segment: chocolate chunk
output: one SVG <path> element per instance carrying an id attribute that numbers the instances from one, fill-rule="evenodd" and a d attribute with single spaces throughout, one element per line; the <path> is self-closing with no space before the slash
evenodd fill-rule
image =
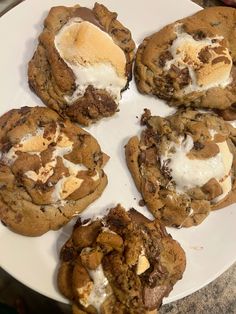
<path id="1" fill-rule="evenodd" d="M 173 57 L 170 51 L 166 50 L 167 51 L 162 52 L 159 57 L 159 65 L 160 67 L 164 67 L 167 60 L 168 61 L 173 59 Z"/>
<path id="2" fill-rule="evenodd" d="M 212 65 L 216 64 L 217 63 L 224 62 L 226 64 L 230 64 L 231 62 L 228 58 L 223 56 L 221 56 L 214 58 L 212 61 Z"/>
<path id="3" fill-rule="evenodd" d="M 151 116 L 151 113 L 149 109 L 145 108 L 144 111 L 144 112 L 141 117 L 140 123 L 142 124 L 140 125 L 146 125 L 148 121 Z"/>
<path id="4" fill-rule="evenodd" d="M 209 51 L 209 47 L 205 47 L 201 49 L 198 55 L 199 60 L 204 63 L 208 63 L 210 61 L 211 57 L 211 53 Z"/>
<path id="5" fill-rule="evenodd" d="M 170 288 L 171 287 L 165 286 L 157 286 L 153 288 L 147 287 L 144 288 L 143 297 L 145 306 L 150 310 L 153 310 L 160 307 L 161 306 L 163 297 L 164 297 L 169 294 Z"/>
<path id="6" fill-rule="evenodd" d="M 82 20 L 87 21 L 93 24 L 101 29 L 101 30 L 105 31 L 104 27 L 100 24 L 98 19 L 96 17 L 94 13 L 91 9 L 84 7 L 80 7 L 75 10 L 74 15 L 76 17 L 80 17 Z"/>
<path id="7" fill-rule="evenodd" d="M 194 149 L 196 150 L 200 150 L 204 148 L 204 144 L 198 141 L 194 142 Z"/>
<path id="8" fill-rule="evenodd" d="M 205 32 L 201 30 L 198 30 L 194 32 L 192 36 L 193 36 L 194 39 L 198 41 L 201 40 L 205 39 L 207 36 Z"/>
<path id="9" fill-rule="evenodd" d="M 211 178 L 207 183 L 202 186 L 202 191 L 208 194 L 208 199 L 211 200 L 221 195 L 223 192 L 222 188 L 219 183 L 215 178 Z"/>

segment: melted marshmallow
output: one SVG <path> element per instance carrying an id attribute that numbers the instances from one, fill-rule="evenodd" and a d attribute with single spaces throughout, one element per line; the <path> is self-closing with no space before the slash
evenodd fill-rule
<path id="1" fill-rule="evenodd" d="M 187 67 L 189 71 L 191 82 L 188 86 L 183 89 L 186 94 L 195 91 L 201 91 L 216 87 L 224 88 L 233 81 L 230 75 L 232 67 L 232 59 L 228 50 L 226 47 L 221 53 L 216 53 L 212 48 L 222 47 L 219 42 L 224 37 L 207 38 L 200 40 L 196 40 L 190 35 L 181 30 L 181 26 L 177 23 L 176 30 L 177 38 L 173 42 L 170 49 L 173 59 L 166 62 L 164 70 L 169 70 L 172 64 L 182 69 Z M 209 63 L 203 63 L 199 58 L 199 54 L 202 48 L 208 48 L 208 52 L 212 55 Z M 225 63 L 224 60 L 216 63 L 212 62 L 217 57 L 226 57 L 229 63 Z"/>
<path id="2" fill-rule="evenodd" d="M 57 158 L 60 157 L 64 165 L 69 171 L 70 176 L 68 177 L 63 176 L 56 184 L 54 187 L 54 191 L 52 194 L 52 198 L 53 202 L 64 199 L 74 192 L 77 189 L 82 185 L 83 179 L 76 178 L 79 171 L 88 170 L 85 166 L 81 164 L 75 164 L 68 160 L 63 157 L 68 154 L 72 151 L 73 147 L 73 142 L 71 142 L 65 134 L 61 133 L 59 138 L 57 142 L 57 145 L 53 152 L 51 160 L 46 164 L 39 169 L 38 173 L 30 170 L 25 173 L 26 176 L 34 181 L 40 180 L 44 183 L 49 179 L 54 172 L 55 167 L 57 162 Z"/>
<path id="3" fill-rule="evenodd" d="M 226 121 L 233 126 L 235 129 L 236 127 L 236 120 L 231 120 L 233 121 Z"/>
<path id="4" fill-rule="evenodd" d="M 7 164 L 13 164 L 18 157 L 17 153 L 18 151 L 36 155 L 40 158 L 40 153 L 46 149 L 47 149 L 49 144 L 55 141 L 56 145 L 53 151 L 51 160 L 43 166 L 40 167 L 37 172 L 30 170 L 25 173 L 26 177 L 34 181 L 40 181 L 45 184 L 49 178 L 54 174 L 54 170 L 56 166 L 58 157 L 62 158 L 63 165 L 68 169 L 69 173 L 68 177 L 63 176 L 55 185 L 52 195 L 52 201 L 55 202 L 63 200 L 80 187 L 84 180 L 76 177 L 79 171 L 85 171 L 89 169 L 81 164 L 75 164 L 63 157 L 73 151 L 73 143 L 65 134 L 60 132 L 60 127 L 57 125 L 56 131 L 47 138 L 44 138 L 44 128 L 37 128 L 35 132 L 22 137 L 20 143 L 15 145 L 6 153 L 4 153 L 2 157 Z M 91 178 L 95 181 L 100 178 L 99 174 L 96 170 L 96 174 Z"/>
<path id="5" fill-rule="evenodd" d="M 25 173 L 25 176 L 34 181 L 40 181 L 43 183 L 44 183 L 52 176 L 54 172 L 54 168 L 56 165 L 56 159 L 53 159 L 53 160 L 49 162 L 43 167 L 43 166 L 39 168 L 38 173 L 35 172 L 30 170 Z"/>
<path id="6" fill-rule="evenodd" d="M 220 153 L 221 153 L 224 165 L 225 172 L 225 176 L 222 179 L 221 178 L 219 183 L 220 183 L 222 190 L 222 194 L 217 197 L 212 201 L 215 203 L 216 203 L 224 199 L 228 194 L 231 190 L 232 188 L 231 169 L 233 161 L 233 156 L 229 149 L 228 145 L 226 141 L 225 141 L 221 143 L 217 143 L 218 147 L 219 145 Z"/>
<path id="7" fill-rule="evenodd" d="M 233 157 L 230 151 L 226 142 L 221 143 L 217 143 L 220 151 L 216 156 L 206 159 L 202 160 L 198 159 L 189 159 L 187 155 L 193 147 L 193 141 L 192 137 L 188 135 L 186 139 L 181 138 L 179 144 L 173 144 L 169 147 L 175 149 L 175 152 L 166 152 L 165 156 L 161 156 L 161 163 L 163 166 L 164 162 L 171 171 L 171 175 L 173 179 L 176 184 L 176 189 L 177 193 L 185 193 L 189 189 L 199 186 L 201 187 L 211 179 L 214 178 L 218 181 L 222 188 L 223 192 L 220 197 L 212 201 L 217 202 L 228 194 L 232 186 L 230 173 L 232 164 Z"/>
<path id="8" fill-rule="evenodd" d="M 100 312 L 101 306 L 107 297 L 108 296 L 107 289 L 109 283 L 103 271 L 103 269 L 101 265 L 100 265 L 94 270 L 88 270 L 89 274 L 93 281 L 93 288 L 88 298 L 88 304 L 89 304 L 95 307 L 99 314 Z"/>
<path id="9" fill-rule="evenodd" d="M 59 200 L 63 200 L 73 193 L 76 190 L 80 187 L 83 182 L 83 179 L 78 178 L 72 175 L 73 176 L 65 177 L 61 178 L 56 184 L 54 187 L 54 191 L 52 194 L 52 198 L 53 202 L 57 202 Z"/>
<path id="10" fill-rule="evenodd" d="M 26 152 L 26 153 L 39 155 L 42 151 L 46 149 L 50 143 L 57 141 L 57 139 L 59 134 L 58 127 L 56 130 L 55 134 L 54 134 L 48 139 L 43 137 L 44 132 L 44 128 L 37 128 L 35 132 L 27 134 L 21 138 L 20 143 L 13 146 L 11 148 L 8 152 L 3 154 L 3 158 L 6 163 L 11 165 L 19 157 L 16 153 L 17 151 L 22 152 Z"/>
<path id="11" fill-rule="evenodd" d="M 105 32 L 90 22 L 84 21 L 81 19 L 73 19 L 66 23 L 55 37 L 54 43 L 57 50 L 61 57 L 72 70 L 75 77 L 76 89 L 71 96 L 65 96 L 66 101 L 70 104 L 80 97 L 84 95 L 86 88 L 90 85 L 98 89 L 103 89 L 107 91 L 117 103 L 120 99 L 121 90 L 125 87 L 127 80 L 125 71 L 126 67 L 126 58 L 122 49 L 114 43 L 113 39 Z"/>

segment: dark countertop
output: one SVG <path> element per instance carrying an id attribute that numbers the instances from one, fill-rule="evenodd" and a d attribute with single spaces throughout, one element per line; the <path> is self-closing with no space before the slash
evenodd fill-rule
<path id="1" fill-rule="evenodd" d="M 223 274 L 214 281 L 205 287 L 189 296 L 175 302 L 163 306 L 159 312 L 159 314 L 222 314 L 236 314 L 236 263 Z M 0 268 L 0 302 L 15 306 L 19 309 L 21 314 L 70 314 L 70 306 L 64 305 L 47 298 L 35 292 L 18 282 Z M 218 0 L 194 0 L 194 2 L 204 7 L 223 4 Z M 0 0 L 0 5 L 6 2 L 13 2 L 13 0 Z"/>
<path id="2" fill-rule="evenodd" d="M 205 287 L 187 297 L 167 305 L 163 306 L 159 312 L 159 314 L 188 314 L 235 314 L 236 312 L 236 263 L 223 274 L 214 281 Z"/>
<path id="3" fill-rule="evenodd" d="M 222 3 L 220 0 L 191 0 L 194 2 L 199 5 L 203 7 L 215 6 L 219 6 L 223 4 Z"/>

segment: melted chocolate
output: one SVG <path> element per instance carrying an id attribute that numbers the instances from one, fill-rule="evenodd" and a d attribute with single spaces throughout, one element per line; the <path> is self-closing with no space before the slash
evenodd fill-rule
<path id="1" fill-rule="evenodd" d="M 87 21 L 93 24 L 98 27 L 102 30 L 105 31 L 104 27 L 101 25 L 95 15 L 91 9 L 84 7 L 78 7 L 75 12 L 75 16 L 80 17 L 82 20 Z"/>
<path id="2" fill-rule="evenodd" d="M 138 224 L 143 224 L 151 222 L 151 220 L 150 220 L 139 212 L 137 211 L 133 208 L 131 208 L 128 213 L 129 213 L 130 216 L 132 220 L 133 220 Z"/>

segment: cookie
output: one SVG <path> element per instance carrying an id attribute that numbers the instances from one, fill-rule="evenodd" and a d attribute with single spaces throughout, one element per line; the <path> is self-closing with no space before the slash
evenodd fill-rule
<path id="1" fill-rule="evenodd" d="M 213 7 L 202 10 L 194 15 L 175 22 L 166 26 L 159 31 L 144 39 L 138 49 L 135 67 L 135 76 L 138 89 L 142 93 L 154 95 L 167 101 L 169 105 L 178 106 L 183 105 L 198 108 L 216 109 L 223 110 L 231 107 L 236 101 L 236 73 L 235 69 L 236 55 L 236 44 L 234 39 L 236 34 L 235 26 L 236 20 L 236 9 L 224 7 Z"/>
<path id="2" fill-rule="evenodd" d="M 39 236 L 51 229 L 54 230 L 58 229 L 68 222 L 73 216 L 79 213 L 100 196 L 107 184 L 107 177 L 102 168 L 107 156 L 103 154 L 97 141 L 90 134 L 68 120 L 64 120 L 55 112 L 50 109 L 42 107 L 24 107 L 20 109 L 14 109 L 8 112 L 0 118 L 0 220 L 12 230 L 18 233 L 29 236 Z"/>
<path id="3" fill-rule="evenodd" d="M 101 4 L 95 3 L 93 9 L 78 6 L 70 7 L 59 6 L 51 8 L 44 24 L 44 29 L 39 38 L 38 46 L 28 67 L 28 75 L 29 85 L 47 106 L 55 110 L 60 114 L 83 125 L 88 125 L 104 117 L 112 116 L 118 109 L 118 104 L 121 97 L 121 92 L 126 89 L 131 78 L 135 44 L 132 39 L 130 31 L 117 20 L 117 13 L 111 12 Z"/>
<path id="4" fill-rule="evenodd" d="M 181 247 L 166 231 L 164 226 L 156 219 L 151 221 L 133 209 L 127 212 L 118 204 L 116 207 L 111 209 L 105 217 L 82 222 L 78 220 L 70 237 L 61 250 L 61 263 L 58 275 L 58 285 L 61 292 L 73 303 L 73 313 L 94 313 L 121 314 L 126 313 L 135 314 L 156 313 L 156 309 L 160 307 L 163 297 L 167 296 L 177 281 L 181 279 L 186 265 L 185 253 Z"/>
<path id="5" fill-rule="evenodd" d="M 142 196 L 145 203 L 154 216 L 160 219 L 166 226 L 187 227 L 200 224 L 212 210 L 224 207 L 236 201 L 236 156 L 235 141 L 236 129 L 215 114 L 203 113 L 190 109 L 183 109 L 170 116 L 164 118 L 157 116 L 152 116 L 149 110 L 145 111 L 141 121 L 146 127 L 141 134 L 140 139 L 136 136 L 131 138 L 125 148 L 127 163 L 136 185 Z"/>

